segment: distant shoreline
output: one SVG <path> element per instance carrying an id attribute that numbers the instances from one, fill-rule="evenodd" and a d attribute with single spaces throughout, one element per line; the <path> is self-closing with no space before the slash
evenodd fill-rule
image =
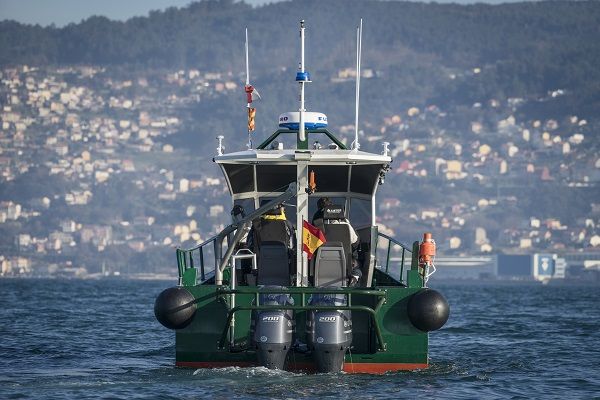
<path id="1" fill-rule="evenodd" d="M 437 280 L 430 280 L 431 287 L 432 286 L 451 284 L 451 285 L 458 284 L 473 286 L 479 285 L 484 286 L 587 286 L 585 287 L 594 286 L 600 286 L 600 282 L 595 281 L 572 279 L 552 279 L 548 281 L 526 280 L 493 279 L 483 279 L 479 280 L 473 279 L 439 279 Z"/>
<path id="2" fill-rule="evenodd" d="M 439 279 L 428 282 L 430 287 L 450 285 L 481 286 L 550 286 L 554 287 L 561 286 L 582 286 L 589 287 L 600 286 L 600 282 L 596 281 L 569 279 L 553 279 L 546 282 L 533 280 L 484 279 L 479 280 L 473 279 Z M 94 275 L 83 277 L 49 276 L 0 276 L 0 280 L 63 280 L 68 281 L 72 280 L 91 281 L 166 281 L 177 282 L 177 277 L 164 274 L 132 274 L 130 275 L 106 276 Z"/>
<path id="3" fill-rule="evenodd" d="M 131 274 L 129 275 L 108 276 L 96 275 L 90 275 L 82 277 L 56 276 L 0 276 L 0 280 L 4 279 L 8 280 L 12 279 L 16 280 L 21 279 L 25 280 L 29 279 L 48 280 L 103 280 L 109 281 L 114 280 L 133 280 L 156 281 L 177 281 L 177 277 L 165 274 L 158 274 L 154 275 L 144 274 Z"/>

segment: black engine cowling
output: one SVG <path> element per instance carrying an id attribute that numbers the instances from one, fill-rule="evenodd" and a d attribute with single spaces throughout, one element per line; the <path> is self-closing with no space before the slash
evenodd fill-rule
<path id="1" fill-rule="evenodd" d="M 194 296 L 189 291 L 182 287 L 173 287 L 167 289 L 160 293 L 155 302 L 154 311 L 156 319 L 164 326 L 170 329 L 180 329 L 184 328 L 190 324 L 196 312 L 196 305 Z"/>
<path id="2" fill-rule="evenodd" d="M 450 311 L 448 303 L 442 294 L 433 289 L 425 288 L 412 296 L 408 303 L 408 316 L 412 324 L 418 329 L 425 332 L 433 331 L 442 327 L 448 320 Z"/>

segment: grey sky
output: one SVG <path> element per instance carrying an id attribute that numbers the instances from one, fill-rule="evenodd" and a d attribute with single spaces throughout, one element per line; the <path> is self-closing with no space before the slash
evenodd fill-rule
<path id="1" fill-rule="evenodd" d="M 150 10 L 161 10 L 173 6 L 182 8 L 194 0 L 0 0 L 0 20 L 10 19 L 25 23 L 47 25 L 54 24 L 58 26 L 63 26 L 69 23 L 76 23 L 93 15 L 102 15 L 112 19 L 125 20 L 131 17 L 147 15 Z M 504 0 L 437 0 L 437 2 L 444 3 L 456 2 L 461 3 L 470 3 L 481 2 L 498 4 Z M 257 5 L 279 1 L 281 0 L 245 0 L 246 3 Z"/>
<path id="2" fill-rule="evenodd" d="M 25 23 L 48 25 L 53 23 L 58 26 L 62 26 L 72 22 L 76 23 L 93 15 L 102 15 L 112 19 L 125 20 L 134 16 L 145 16 L 152 10 L 161 10 L 172 6 L 183 7 L 194 1 L 192 0 L 0 0 L 0 20 L 10 19 Z M 246 3 L 257 5 L 268 3 L 273 0 L 245 0 Z"/>

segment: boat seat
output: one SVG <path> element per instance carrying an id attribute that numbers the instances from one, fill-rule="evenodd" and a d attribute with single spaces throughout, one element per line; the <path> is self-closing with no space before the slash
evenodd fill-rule
<path id="1" fill-rule="evenodd" d="M 258 260 L 257 283 L 259 285 L 290 286 L 290 263 L 288 255 L 288 250 L 286 245 L 280 242 L 267 241 L 261 243 Z"/>
<path id="2" fill-rule="evenodd" d="M 317 249 L 314 260 L 314 287 L 345 287 L 347 282 L 346 273 L 346 259 L 342 243 L 338 242 L 332 242 L 328 241 Z"/>
<path id="3" fill-rule="evenodd" d="M 273 219 L 259 218 L 253 221 L 253 228 L 252 232 L 253 238 L 253 250 L 257 255 L 257 285 L 268 285 L 289 286 L 290 282 L 290 255 L 288 249 L 290 241 L 290 232 L 286 225 L 286 221 L 281 219 Z M 272 210 L 266 215 L 278 215 L 277 210 Z"/>
<path id="4" fill-rule="evenodd" d="M 343 248 L 345 256 L 346 264 L 346 269 L 347 271 L 351 270 L 352 266 L 352 247 L 350 241 L 350 227 L 346 224 L 327 224 L 327 222 L 324 226 L 324 234 L 327 242 L 336 242 L 340 244 Z"/>
<path id="5" fill-rule="evenodd" d="M 263 243 L 270 242 L 277 242 L 287 246 L 290 238 L 290 234 L 287 228 L 284 220 L 272 220 L 259 218 L 253 222 L 253 238 L 255 246 L 255 252 L 259 253 L 262 247 Z"/>
<path id="6" fill-rule="evenodd" d="M 350 230 L 351 228 L 346 219 L 343 206 L 335 205 L 331 205 L 324 208 L 323 217 L 323 229 L 327 242 L 339 242 L 343 248 L 345 259 L 345 273 L 352 271 L 353 253 Z"/>

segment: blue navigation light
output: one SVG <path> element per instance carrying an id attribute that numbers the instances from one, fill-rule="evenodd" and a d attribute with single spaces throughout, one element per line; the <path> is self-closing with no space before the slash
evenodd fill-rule
<path id="1" fill-rule="evenodd" d="M 305 71 L 305 72 L 298 71 L 296 75 L 296 81 L 303 81 L 307 82 L 310 81 L 310 75 L 309 73 Z"/>

